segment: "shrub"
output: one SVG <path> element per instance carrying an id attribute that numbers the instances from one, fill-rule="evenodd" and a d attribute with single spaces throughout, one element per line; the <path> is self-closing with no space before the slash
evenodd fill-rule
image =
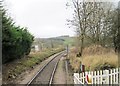
<path id="1" fill-rule="evenodd" d="M 27 28 L 21 28 L 20 26 L 16 26 L 12 19 L 6 15 L 6 10 L 5 12 L 3 8 L 3 11 L 1 11 L 3 15 L 2 16 L 2 62 L 4 63 L 9 62 L 15 59 L 23 57 L 24 55 L 28 55 L 31 49 L 31 45 L 33 41 L 33 37 L 27 30 Z"/>

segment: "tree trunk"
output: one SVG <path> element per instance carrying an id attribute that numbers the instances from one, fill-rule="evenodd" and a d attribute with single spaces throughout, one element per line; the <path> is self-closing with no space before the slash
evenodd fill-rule
<path id="1" fill-rule="evenodd" d="M 83 54 L 84 42 L 84 38 L 82 34 L 81 43 L 80 55 L 81 54 L 80 56 L 84 55 Z"/>

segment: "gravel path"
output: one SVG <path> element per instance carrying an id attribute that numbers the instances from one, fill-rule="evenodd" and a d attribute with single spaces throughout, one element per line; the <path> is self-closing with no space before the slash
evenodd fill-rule
<path id="1" fill-rule="evenodd" d="M 58 65 L 57 69 L 54 76 L 53 83 L 54 84 L 68 84 L 66 82 L 66 78 L 65 65 L 65 57 L 62 57 L 59 62 Z"/>
<path id="2" fill-rule="evenodd" d="M 73 75 L 73 71 L 70 66 L 69 62 L 67 60 L 65 61 L 67 74 L 66 73 L 67 77 L 67 84 L 71 85 L 70 86 L 74 84 L 73 78 L 74 79 Z"/>
<path id="3" fill-rule="evenodd" d="M 74 82 L 73 81 L 73 72 L 70 67 L 70 64 L 69 66 L 67 59 L 66 61 L 66 57 L 62 57 L 59 62 L 58 65 L 58 66 L 55 73 L 53 81 L 53 84 L 62 84 L 62 86 L 67 86 L 65 85 L 69 86 L 73 86 Z"/>

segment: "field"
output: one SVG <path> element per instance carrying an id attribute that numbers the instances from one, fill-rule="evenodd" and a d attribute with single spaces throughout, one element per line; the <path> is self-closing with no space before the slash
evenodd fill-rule
<path id="1" fill-rule="evenodd" d="M 116 53 L 115 54 L 114 50 L 106 48 L 104 48 L 100 46 L 91 46 L 86 48 L 85 48 L 83 52 L 83 56 L 81 57 L 76 57 L 76 48 L 71 48 L 70 54 L 69 57 L 70 62 L 71 66 L 74 71 L 74 72 L 78 72 L 79 70 L 79 66 L 81 61 L 84 66 L 85 64 L 85 69 L 86 71 L 93 70 L 98 70 L 103 69 L 101 70 L 105 69 L 114 68 L 118 66 L 118 57 Z"/>
<path id="2" fill-rule="evenodd" d="M 40 46 L 41 46 L 42 50 L 43 49 L 49 48 L 48 49 L 52 47 L 54 48 L 61 47 L 66 47 L 66 45 L 70 44 L 68 45 L 73 46 L 75 44 L 74 39 L 74 37 L 64 36 L 57 36 L 59 37 L 45 38 L 35 38 L 34 43 L 33 41 L 33 45 L 37 45 L 36 44 Z"/>

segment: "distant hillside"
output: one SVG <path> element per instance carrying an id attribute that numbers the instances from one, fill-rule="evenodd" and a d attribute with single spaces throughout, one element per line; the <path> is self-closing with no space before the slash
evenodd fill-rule
<path id="1" fill-rule="evenodd" d="M 66 45 L 70 45 L 70 46 L 74 45 L 74 39 L 75 37 L 63 36 L 58 36 L 60 37 L 56 37 L 56 39 L 60 39 L 64 41 L 63 44 Z"/>
<path id="2" fill-rule="evenodd" d="M 42 48 L 51 48 L 54 47 L 52 48 L 57 47 L 63 46 L 64 48 L 66 45 L 70 45 L 70 46 L 74 45 L 74 37 L 70 37 L 66 35 L 64 36 L 55 37 L 49 38 L 35 38 L 33 45 L 37 44 Z"/>

